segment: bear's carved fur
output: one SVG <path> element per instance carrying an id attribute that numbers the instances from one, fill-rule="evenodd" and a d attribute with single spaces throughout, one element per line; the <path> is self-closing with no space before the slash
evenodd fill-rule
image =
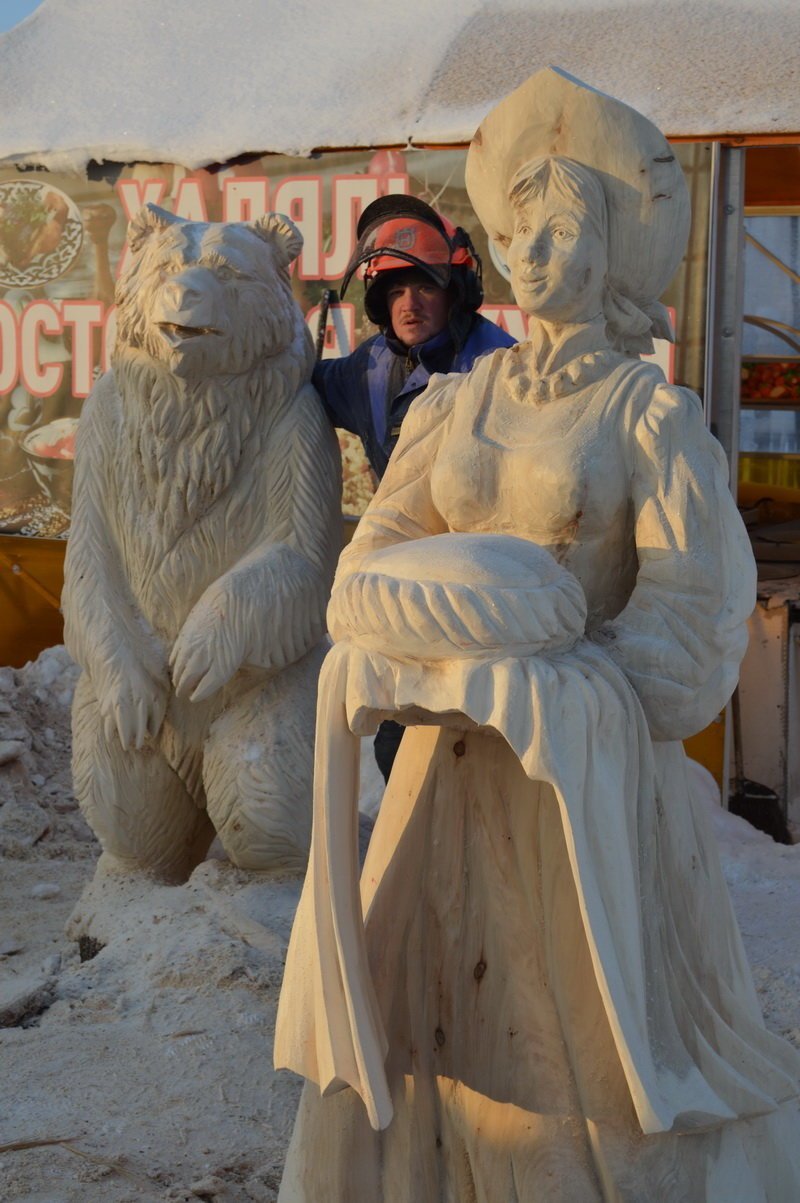
<path id="1" fill-rule="evenodd" d="M 63 603 L 66 645 L 83 669 L 73 709 L 73 765 L 77 798 L 102 844 L 105 869 L 144 870 L 169 881 L 182 881 L 204 854 L 216 829 L 233 862 L 244 867 L 302 866 L 309 843 L 316 678 L 324 651 L 325 609 L 341 538 L 340 471 L 336 441 L 310 383 L 314 351 L 301 313 L 292 296 L 288 271 L 303 242 L 293 223 L 274 213 L 252 224 L 191 223 L 148 205 L 129 227 L 130 265 L 117 288 L 117 339 L 112 364 L 87 401 L 81 418 Z"/>

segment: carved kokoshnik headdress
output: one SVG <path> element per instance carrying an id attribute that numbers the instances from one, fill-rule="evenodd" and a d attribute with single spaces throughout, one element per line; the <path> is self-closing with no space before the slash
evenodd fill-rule
<path id="1" fill-rule="evenodd" d="M 547 157 L 567 158 L 591 170 L 598 178 L 606 198 L 607 220 L 608 283 L 612 310 L 617 310 L 626 351 L 646 350 L 649 337 L 672 338 L 668 315 L 658 300 L 680 263 L 687 241 L 691 216 L 689 195 L 680 165 L 663 134 L 646 118 L 622 102 L 592 88 L 558 68 L 549 67 L 536 73 L 494 107 L 475 133 L 467 156 L 466 183 L 470 200 L 489 237 L 503 249 L 509 245 L 515 224 L 511 190 L 525 175 L 525 168 Z"/>

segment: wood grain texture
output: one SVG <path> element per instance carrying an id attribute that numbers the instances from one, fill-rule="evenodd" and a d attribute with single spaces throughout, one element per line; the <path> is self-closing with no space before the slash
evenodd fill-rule
<path id="1" fill-rule="evenodd" d="M 642 1135 L 594 973 L 557 801 L 551 786 L 528 779 L 507 743 L 498 736 L 453 728 L 407 732 L 376 827 L 362 880 L 368 957 L 389 1044 L 386 1068 L 395 1114 L 386 1131 L 374 1132 L 359 1097 L 351 1089 L 323 1099 L 313 1081 L 305 1086 L 280 1195 L 281 1203 L 342 1203 L 346 1200 L 384 1200 L 388 1203 L 493 1203 L 508 1199 L 528 1203 L 688 1202 L 791 1203 L 793 1196 L 792 1110 L 694 1134 Z"/>

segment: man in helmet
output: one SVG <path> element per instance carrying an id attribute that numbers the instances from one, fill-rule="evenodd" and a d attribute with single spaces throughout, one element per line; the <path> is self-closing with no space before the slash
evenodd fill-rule
<path id="1" fill-rule="evenodd" d="M 483 299 L 480 260 L 466 232 L 442 217 L 419 198 L 391 194 L 375 201 L 366 208 L 357 225 L 357 246 L 348 266 L 341 287 L 342 298 L 357 268 L 364 266 L 365 311 L 381 331 L 358 347 L 350 356 L 318 362 L 313 379 L 334 424 L 359 436 L 376 477 L 382 478 L 410 403 L 423 390 L 434 372 L 467 372 L 481 354 L 514 343 L 513 338 L 477 313 Z"/>
<path id="2" fill-rule="evenodd" d="M 455 227 L 419 198 L 389 194 L 367 206 L 357 226 L 357 245 L 342 282 L 342 297 L 356 269 L 364 267 L 365 311 L 381 331 L 344 358 L 317 362 L 313 379 L 333 424 L 360 436 L 369 462 L 377 478 L 382 478 L 411 402 L 422 392 L 433 372 L 467 372 L 479 356 L 492 349 L 513 345 L 514 339 L 477 313 L 483 298 L 480 260 L 465 230 Z M 385 780 L 388 776 L 404 729 L 397 723 L 383 722 L 375 738 L 375 756 Z"/>

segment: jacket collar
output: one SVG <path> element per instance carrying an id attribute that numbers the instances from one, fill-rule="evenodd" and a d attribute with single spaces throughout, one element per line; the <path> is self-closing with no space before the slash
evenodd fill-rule
<path id="1" fill-rule="evenodd" d="M 409 348 L 403 344 L 392 334 L 387 331 L 384 335 L 387 345 L 394 354 L 401 358 L 410 358 L 415 365 L 422 364 L 431 374 L 436 370 L 447 370 L 441 367 L 441 363 L 446 359 L 449 365 L 454 355 L 453 341 L 449 328 L 445 327 L 442 331 L 425 342 Z"/>

